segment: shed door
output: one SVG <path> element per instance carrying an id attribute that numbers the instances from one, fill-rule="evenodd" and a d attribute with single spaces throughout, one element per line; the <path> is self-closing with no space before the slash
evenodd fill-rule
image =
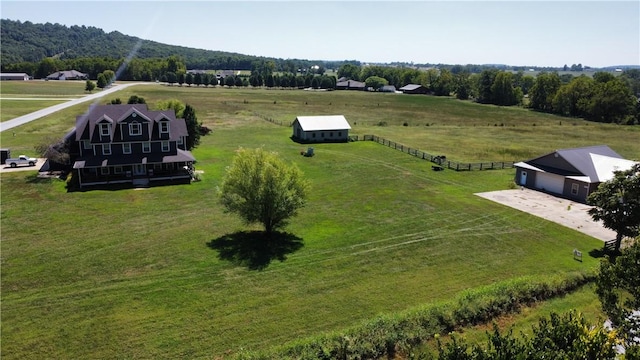
<path id="1" fill-rule="evenodd" d="M 549 173 L 537 172 L 535 182 L 535 187 L 538 189 L 542 189 L 548 192 L 559 194 L 563 194 L 564 184 L 564 177 L 559 175 Z"/>

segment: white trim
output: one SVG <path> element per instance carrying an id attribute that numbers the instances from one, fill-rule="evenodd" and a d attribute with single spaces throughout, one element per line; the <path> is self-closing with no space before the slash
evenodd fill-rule
<path id="1" fill-rule="evenodd" d="M 150 153 L 151 151 L 151 143 L 149 142 L 143 142 L 142 145 L 142 152 L 145 153 Z"/>
<path id="2" fill-rule="evenodd" d="M 107 143 L 109 144 L 102 144 L 102 154 L 105 155 L 111 155 L 111 144 Z"/>
<path id="3" fill-rule="evenodd" d="M 100 174 L 103 175 L 109 175 L 109 168 L 107 167 L 101 167 L 100 170 Z"/>
<path id="4" fill-rule="evenodd" d="M 100 136 L 110 136 L 110 128 L 108 123 L 101 123 L 99 124 L 100 132 Z"/>
<path id="5" fill-rule="evenodd" d="M 162 141 L 161 144 L 161 151 L 164 152 L 169 152 L 170 150 L 170 142 L 168 141 Z"/>
<path id="6" fill-rule="evenodd" d="M 121 166 L 115 166 L 114 169 L 114 174 L 122 174 L 123 172 L 123 167 Z"/>
<path id="7" fill-rule="evenodd" d="M 168 134 L 169 132 L 169 122 L 164 120 L 159 122 L 159 133 L 162 134 Z M 166 127 L 166 129 L 163 129 L 163 127 Z"/>
<path id="8" fill-rule="evenodd" d="M 122 146 L 123 154 L 131 154 L 132 152 L 132 150 L 131 143 L 123 143 Z"/>
<path id="9" fill-rule="evenodd" d="M 129 124 L 129 135 L 132 136 L 138 136 L 142 135 L 142 124 L 138 122 L 133 122 Z M 137 129 L 137 131 L 134 131 L 134 129 Z"/>

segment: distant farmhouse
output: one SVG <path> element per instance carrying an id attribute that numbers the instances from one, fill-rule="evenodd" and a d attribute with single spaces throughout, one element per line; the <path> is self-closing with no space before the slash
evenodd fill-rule
<path id="1" fill-rule="evenodd" d="M 427 88 L 422 85 L 416 84 L 409 84 L 399 88 L 399 91 L 401 91 L 405 94 L 426 94 L 429 92 Z"/>
<path id="2" fill-rule="evenodd" d="M 74 70 L 70 70 L 66 71 L 58 71 L 47 76 L 45 80 L 87 80 L 88 78 L 88 74 L 82 73 L 78 71 Z"/>
<path id="3" fill-rule="evenodd" d="M 125 105 L 101 105 L 90 108 L 89 112 L 77 117 L 75 129 L 66 137 L 70 145 L 74 174 L 78 179 L 80 187 L 116 184 L 130 184 L 134 186 L 145 186 L 156 183 L 189 183 L 192 177 L 190 171 L 195 160 L 192 154 L 186 150 L 186 140 L 188 133 L 184 119 L 176 118 L 174 110 L 150 111 L 145 104 Z"/>
<path id="4" fill-rule="evenodd" d="M 348 141 L 349 131 L 351 128 L 346 118 L 342 115 L 329 115 L 327 116 L 298 116 L 294 121 L 292 125 L 293 129 L 292 139 L 296 141 L 305 143 L 314 142 L 344 142 Z"/>
<path id="5" fill-rule="evenodd" d="M 616 170 L 622 171 L 630 169 L 636 162 L 625 159 L 606 145 L 558 150 L 537 158 L 514 164 L 516 171 L 515 181 L 519 185 L 529 188 L 540 190 L 580 202 L 585 203 L 587 198 L 601 183 L 612 179 Z"/>
<path id="6" fill-rule="evenodd" d="M 218 80 L 224 79 L 229 76 L 235 76 L 239 74 L 241 72 L 237 72 L 233 70 L 221 70 L 223 71 L 218 71 L 215 75 Z"/>
<path id="7" fill-rule="evenodd" d="M 0 80 L 11 80 L 26 81 L 30 79 L 29 75 L 25 73 L 0 73 Z"/>

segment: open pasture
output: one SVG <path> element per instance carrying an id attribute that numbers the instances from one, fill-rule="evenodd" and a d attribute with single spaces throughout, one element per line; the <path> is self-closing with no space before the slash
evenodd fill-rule
<path id="1" fill-rule="evenodd" d="M 264 121 L 257 114 L 287 121 L 298 115 L 341 113 L 355 123 L 356 134 L 396 130 L 388 138 L 422 148 L 398 136 L 411 128 L 402 126 L 402 118 L 441 115 L 459 123 L 440 127 L 468 128 L 471 135 L 486 127 L 463 125 L 466 109 L 455 115 L 437 108 L 439 103 L 460 104 L 450 99 L 414 98 L 381 94 L 156 87 L 144 86 L 117 94 L 125 102 L 132 93 L 145 98 L 149 104 L 175 97 L 195 107 L 199 120 L 214 130 L 193 153 L 198 160 L 196 168 L 204 171 L 203 181 L 187 185 L 158 187 L 142 190 L 95 191 L 67 193 L 61 180 L 36 179 L 34 174 L 19 173 L 5 174 L 0 178 L 2 246 L 2 357 L 7 359 L 78 358 L 206 358 L 230 356 L 241 349 L 265 349 L 297 339 L 348 327 L 380 314 L 406 310 L 419 305 L 451 298 L 464 290 L 522 276 L 543 276 L 595 269 L 599 260 L 586 256 L 583 262 L 573 261 L 572 250 L 579 247 L 584 253 L 602 246 L 602 241 L 478 197 L 473 193 L 509 188 L 513 178 L 512 170 L 464 172 L 432 172 L 429 163 L 371 142 L 314 145 L 316 156 L 307 158 L 298 155 L 305 146 L 290 141 L 290 128 Z M 274 250 L 251 242 L 257 228 L 244 226 L 235 216 L 223 212 L 216 200 L 216 188 L 237 147 L 260 147 L 278 152 L 286 160 L 298 164 L 312 184 L 309 202 L 287 229 L 288 235 Z M 84 104 L 16 129 L 16 138 L 2 134 L 2 142 L 27 147 L 42 134 L 67 132 Z M 405 114 L 381 128 L 372 105 L 385 98 L 389 106 Z M 544 115 L 511 109 L 530 121 L 542 123 Z M 453 158 L 463 153 L 452 143 L 444 153 Z M 477 123 L 487 121 L 486 113 L 467 121 Z M 509 109 L 491 108 L 487 111 L 509 114 Z M 610 128 L 619 135 L 632 128 Z M 418 128 L 426 133 L 439 125 Z M 560 118 L 550 117 L 548 127 Z"/>

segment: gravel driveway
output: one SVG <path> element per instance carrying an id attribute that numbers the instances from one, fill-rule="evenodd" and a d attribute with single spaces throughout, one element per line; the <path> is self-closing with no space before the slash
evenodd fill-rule
<path id="1" fill-rule="evenodd" d="M 617 233 L 602 226 L 601 222 L 595 222 L 587 212 L 591 207 L 587 205 L 525 188 L 525 189 L 508 190 L 480 193 L 476 195 L 493 201 L 528 213 L 554 222 L 573 229 L 604 241 L 615 239 Z"/>

